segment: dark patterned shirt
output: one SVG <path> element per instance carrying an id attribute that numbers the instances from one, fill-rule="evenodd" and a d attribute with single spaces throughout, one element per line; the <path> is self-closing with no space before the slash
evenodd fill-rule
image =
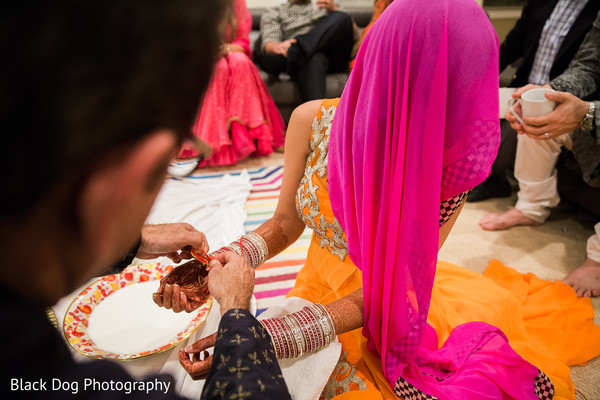
<path id="1" fill-rule="evenodd" d="M 253 399 L 291 399 L 280 368 L 272 348 L 270 336 L 256 318 L 246 310 L 240 309 L 232 309 L 225 313 L 220 322 L 212 363 L 202 394 L 201 399 Z"/>

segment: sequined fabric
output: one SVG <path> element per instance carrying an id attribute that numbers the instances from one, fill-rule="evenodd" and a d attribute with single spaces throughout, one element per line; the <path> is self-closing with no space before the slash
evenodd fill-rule
<path id="1" fill-rule="evenodd" d="M 310 145 L 311 152 L 307 159 L 305 173 L 297 190 L 296 207 L 301 218 L 314 232 L 320 241 L 321 247 L 327 249 L 342 261 L 348 256 L 345 236 L 339 223 L 333 215 L 329 199 L 327 173 L 327 158 L 329 147 L 329 134 L 336 109 L 336 105 L 328 105 L 324 102 L 317 116 L 313 121 Z"/>

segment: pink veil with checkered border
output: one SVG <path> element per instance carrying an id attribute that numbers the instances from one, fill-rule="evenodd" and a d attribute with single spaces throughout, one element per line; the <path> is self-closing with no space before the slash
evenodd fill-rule
<path id="1" fill-rule="evenodd" d="M 462 399 L 464 379 L 470 379 L 469 385 L 479 387 L 478 393 L 504 391 L 504 387 L 513 385 L 515 394 L 524 387 L 500 372 L 473 380 L 472 368 L 479 369 L 478 357 L 482 357 L 490 364 L 522 366 L 523 386 L 531 385 L 538 370 L 512 351 L 501 331 L 491 325 L 475 322 L 457 327 L 442 349 L 437 349 L 437 334 L 426 322 L 438 253 L 440 202 L 473 188 L 488 176 L 499 145 L 498 38 L 485 12 L 472 0 L 395 0 L 378 20 L 363 42 L 352 73 L 341 98 L 332 126 L 328 159 L 329 189 L 334 213 L 345 231 L 350 258 L 362 272 L 365 310 L 363 331 L 370 351 L 381 356 L 384 373 L 393 387 L 401 377 L 424 392 Z"/>

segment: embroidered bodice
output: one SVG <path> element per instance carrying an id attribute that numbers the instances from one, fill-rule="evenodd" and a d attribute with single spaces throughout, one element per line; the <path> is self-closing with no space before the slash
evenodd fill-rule
<path id="1" fill-rule="evenodd" d="M 334 117 L 338 101 L 337 100 L 325 100 L 313 122 L 310 143 L 311 152 L 308 156 L 304 175 L 297 190 L 296 199 L 296 208 L 302 220 L 313 230 L 319 241 L 322 248 L 326 248 L 333 254 L 339 257 L 342 262 L 348 254 L 345 236 L 339 223 L 334 217 L 331 207 L 328 190 L 327 161 L 331 123 Z"/>

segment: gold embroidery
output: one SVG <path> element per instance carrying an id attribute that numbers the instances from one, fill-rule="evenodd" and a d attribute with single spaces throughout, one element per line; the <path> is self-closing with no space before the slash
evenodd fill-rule
<path id="1" fill-rule="evenodd" d="M 262 353 L 263 357 L 267 364 L 271 364 L 273 361 L 271 357 L 269 357 L 270 353 L 268 350 L 263 350 Z M 271 352 L 272 354 L 272 351 Z"/>
<path id="2" fill-rule="evenodd" d="M 221 341 L 224 335 L 228 330 L 228 328 L 224 328 L 220 329 L 217 336 L 216 341 Z"/>
<path id="3" fill-rule="evenodd" d="M 228 387 L 228 382 L 224 382 L 216 381 L 214 385 L 215 387 L 212 393 L 212 396 L 215 397 L 224 398 L 226 393 L 227 385 Z"/>
<path id="4" fill-rule="evenodd" d="M 229 366 L 228 371 L 232 373 L 235 373 L 238 379 L 240 379 L 243 377 L 244 373 L 250 370 L 251 369 L 247 366 L 242 365 L 242 360 L 238 359 L 235 367 L 230 367 Z"/>
<path id="5" fill-rule="evenodd" d="M 248 356 L 254 365 L 259 365 L 261 364 L 261 360 L 260 360 L 258 355 L 257 352 L 252 353 L 248 354 Z"/>
<path id="6" fill-rule="evenodd" d="M 238 321 L 241 318 L 245 318 L 246 316 L 244 313 L 240 314 L 239 309 L 234 309 L 234 310 L 229 312 L 229 316 L 235 317 Z"/>
<path id="7" fill-rule="evenodd" d="M 242 386 L 241 385 L 237 387 L 237 393 L 232 393 L 229 398 L 230 399 L 244 399 L 251 396 L 251 393 L 249 392 L 244 391 Z"/>
<path id="8" fill-rule="evenodd" d="M 260 388 L 260 392 L 265 392 L 266 388 L 265 384 L 263 383 L 261 379 L 259 379 L 257 380 L 257 384 L 258 384 Z"/>
<path id="9" fill-rule="evenodd" d="M 249 339 L 240 337 L 240 334 L 236 334 L 235 337 L 235 339 L 232 339 L 228 342 L 233 343 L 237 343 L 235 344 L 240 345 L 242 342 L 249 341 Z"/>
<path id="10" fill-rule="evenodd" d="M 358 386 L 358 390 L 367 390 L 367 386 L 365 381 L 356 375 L 356 368 L 346 359 L 347 353 L 346 351 L 341 357 L 323 391 L 320 398 L 322 400 L 328 400 L 342 393 L 351 391 L 350 384 L 353 383 Z"/>
<path id="11" fill-rule="evenodd" d="M 322 188 L 314 182 L 313 177 L 327 179 L 327 158 L 329 147 L 329 137 L 331 126 L 336 110 L 336 106 L 332 106 L 327 109 L 321 105 L 321 119 L 315 118 L 312 124 L 312 136 L 310 144 L 311 153 L 308 157 L 305 172 L 296 194 L 296 208 L 301 218 L 315 233 L 319 239 L 322 248 L 326 248 L 333 254 L 339 257 L 342 262 L 348 254 L 346 242 L 341 226 L 334 216 L 332 222 L 328 221 L 321 212 L 317 191 Z"/>
<path id="12" fill-rule="evenodd" d="M 263 339 L 266 339 L 267 338 L 267 334 L 266 331 L 262 325 L 261 326 L 260 324 L 258 328 L 261 335 Z"/>
<path id="13" fill-rule="evenodd" d="M 257 331 L 256 327 L 253 326 L 248 328 L 250 332 L 252 332 L 255 339 L 259 339 L 260 337 L 259 333 Z M 264 335 L 263 336 L 264 338 Z"/>
<path id="14" fill-rule="evenodd" d="M 220 362 L 218 366 L 217 365 L 217 369 L 220 369 L 226 366 L 227 366 L 228 363 L 230 359 L 230 356 L 226 357 L 222 354 L 220 354 Z"/>

